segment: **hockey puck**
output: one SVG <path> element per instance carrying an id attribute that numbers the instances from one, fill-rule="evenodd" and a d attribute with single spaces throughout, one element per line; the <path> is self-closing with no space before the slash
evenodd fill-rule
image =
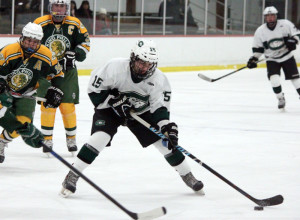
<path id="1" fill-rule="evenodd" d="M 261 206 L 256 206 L 255 205 L 254 210 L 261 211 L 265 209 Z"/>

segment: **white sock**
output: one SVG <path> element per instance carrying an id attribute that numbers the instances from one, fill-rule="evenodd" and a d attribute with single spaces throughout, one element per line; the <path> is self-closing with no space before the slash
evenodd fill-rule
<path id="1" fill-rule="evenodd" d="M 184 159 L 179 165 L 175 166 L 174 165 L 175 170 L 179 173 L 180 176 L 183 176 L 190 172 L 191 172 L 191 170 L 187 162 L 186 163 L 186 159 Z M 163 140 L 160 140 L 158 141 L 153 144 L 160 152 L 160 153 L 164 155 L 164 156 L 169 154 L 173 151 L 171 150 L 170 150 L 166 147 L 163 146 L 162 141 Z"/>

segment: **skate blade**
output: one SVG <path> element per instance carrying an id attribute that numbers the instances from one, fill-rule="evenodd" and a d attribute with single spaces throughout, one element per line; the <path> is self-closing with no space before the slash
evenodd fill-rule
<path id="1" fill-rule="evenodd" d="M 283 107 L 284 108 L 279 108 L 279 112 L 285 112 L 285 108 Z"/>
<path id="2" fill-rule="evenodd" d="M 198 191 L 195 191 L 195 195 L 196 194 L 200 196 L 204 196 L 205 195 L 205 191 L 204 193 L 203 189 L 202 189 Z"/>
<path id="3" fill-rule="evenodd" d="M 44 152 L 44 154 L 45 154 L 47 158 L 51 158 L 51 153 L 47 152 Z"/>
<path id="4" fill-rule="evenodd" d="M 70 190 L 63 188 L 62 188 L 59 194 L 61 196 L 64 198 L 66 198 L 70 196 L 72 194 L 73 194 Z"/>

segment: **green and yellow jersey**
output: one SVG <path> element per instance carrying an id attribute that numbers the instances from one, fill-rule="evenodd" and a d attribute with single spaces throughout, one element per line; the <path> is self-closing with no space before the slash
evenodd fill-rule
<path id="1" fill-rule="evenodd" d="M 87 54 L 90 50 L 90 42 L 89 35 L 85 27 L 78 18 L 70 16 L 66 16 L 61 24 L 57 24 L 53 23 L 51 15 L 46 15 L 35 19 L 34 23 L 41 25 L 43 29 L 44 35 L 43 40 L 42 38 L 42 43 L 51 50 L 53 56 L 57 57 L 59 61 L 63 59 L 66 51 L 75 51 L 76 55 L 76 60 L 81 62 L 81 61 L 85 60 Z"/>
<path id="2" fill-rule="evenodd" d="M 25 60 L 23 51 L 19 42 L 17 42 L 12 44 L 8 45 L 1 49 L 0 54 L 0 80 L 6 81 L 10 93 L 15 97 L 29 96 L 34 94 L 39 85 L 37 81 L 41 78 L 45 78 L 51 81 L 52 86 L 60 87 L 64 76 L 61 66 L 48 48 L 43 45 L 41 45 L 39 49 L 28 58 Z"/>

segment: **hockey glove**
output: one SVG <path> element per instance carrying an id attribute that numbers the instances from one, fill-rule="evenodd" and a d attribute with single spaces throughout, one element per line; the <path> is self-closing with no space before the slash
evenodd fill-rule
<path id="1" fill-rule="evenodd" d="M 0 81 L 0 94 L 6 91 L 7 86 L 6 82 L 2 81 Z"/>
<path id="2" fill-rule="evenodd" d="M 249 58 L 251 59 L 248 60 L 247 67 L 250 69 L 258 67 L 257 66 L 257 64 L 258 58 L 253 56 Z"/>
<path id="3" fill-rule="evenodd" d="M 47 91 L 47 92 L 45 96 L 46 100 L 43 104 L 45 108 L 57 108 L 60 104 L 62 100 L 64 94 L 60 89 L 56 87 L 50 86 Z"/>
<path id="4" fill-rule="evenodd" d="M 176 147 L 178 144 L 178 129 L 177 125 L 173 122 L 170 123 L 161 127 L 161 132 L 168 137 L 169 141 L 168 144 L 168 148 L 169 150 L 174 149 L 176 149 Z"/>
<path id="5" fill-rule="evenodd" d="M 108 101 L 108 103 L 119 117 L 126 118 L 130 118 L 130 111 L 132 107 L 132 105 L 127 98 L 128 97 L 124 94 L 120 94 L 119 96 L 112 98 Z"/>
<path id="6" fill-rule="evenodd" d="M 76 54 L 74 51 L 66 51 L 63 60 L 64 58 L 64 70 L 68 71 L 75 68 Z"/>
<path id="7" fill-rule="evenodd" d="M 289 51 L 295 50 L 296 48 L 296 46 L 298 42 L 294 37 L 290 37 L 288 38 L 287 38 L 285 42 L 286 46 L 287 47 Z"/>
<path id="8" fill-rule="evenodd" d="M 37 148 L 41 147 L 41 143 L 40 142 L 44 140 L 44 138 L 42 134 L 32 123 L 28 123 L 26 122 L 22 128 L 16 130 L 21 136 L 25 143 L 31 146 L 32 147 Z"/>

